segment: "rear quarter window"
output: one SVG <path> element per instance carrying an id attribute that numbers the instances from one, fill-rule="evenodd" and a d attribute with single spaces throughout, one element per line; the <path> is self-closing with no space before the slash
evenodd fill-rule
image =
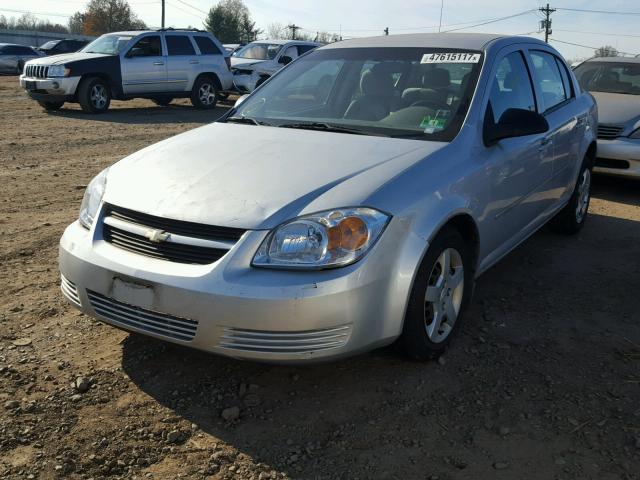
<path id="1" fill-rule="evenodd" d="M 222 55 L 222 53 L 212 40 L 206 37 L 202 36 L 193 36 L 194 39 L 202 55 Z"/>
<path id="2" fill-rule="evenodd" d="M 169 35 L 165 37 L 166 39 L 167 47 L 168 51 L 168 55 L 195 55 L 195 51 L 191 42 L 188 36 L 180 35 Z"/>

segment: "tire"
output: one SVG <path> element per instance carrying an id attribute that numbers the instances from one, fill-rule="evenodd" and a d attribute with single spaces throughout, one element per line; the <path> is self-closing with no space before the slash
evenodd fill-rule
<path id="1" fill-rule="evenodd" d="M 201 76 L 196 79 L 193 86 L 191 96 L 191 102 L 193 106 L 199 109 L 211 109 L 215 108 L 217 101 L 217 85 L 213 78 L 208 76 Z"/>
<path id="2" fill-rule="evenodd" d="M 82 80 L 78 88 L 78 100 L 83 111 L 87 113 L 92 113 L 97 114 L 106 112 L 108 109 L 110 104 L 111 98 L 109 87 L 106 81 L 97 77 L 90 77 Z"/>
<path id="3" fill-rule="evenodd" d="M 399 340 L 400 345 L 407 355 L 415 360 L 425 361 L 437 358 L 442 355 L 459 329 L 465 311 L 471 300 L 474 282 L 473 254 L 458 230 L 446 226 L 433 240 L 420 266 L 413 285 L 404 322 L 403 331 Z M 449 266 L 449 273 L 445 274 L 444 269 L 447 262 Z"/>
<path id="4" fill-rule="evenodd" d="M 165 107 L 169 105 L 173 100 L 173 97 L 161 97 L 153 99 L 152 100 L 156 105 Z"/>
<path id="5" fill-rule="evenodd" d="M 38 104 L 42 107 L 47 111 L 56 111 L 60 109 L 64 104 L 64 102 L 52 102 L 38 101 Z"/>
<path id="6" fill-rule="evenodd" d="M 558 233 L 570 235 L 575 234 L 581 230 L 587 218 L 590 201 L 590 193 L 592 170 L 591 160 L 588 157 L 582 164 L 574 190 L 568 204 L 551 220 L 549 224 L 552 230 Z"/>

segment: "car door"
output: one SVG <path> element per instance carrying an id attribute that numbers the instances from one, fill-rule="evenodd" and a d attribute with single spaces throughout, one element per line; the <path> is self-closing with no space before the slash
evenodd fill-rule
<path id="1" fill-rule="evenodd" d="M 17 68 L 18 62 L 18 58 L 15 46 L 10 45 L 6 45 L 0 48 L 0 71 L 9 72 L 14 72 Z"/>
<path id="2" fill-rule="evenodd" d="M 167 47 L 167 91 L 183 92 L 189 90 L 192 85 L 196 75 L 200 70 L 199 65 L 200 61 L 190 37 L 184 34 L 165 34 L 165 40 Z"/>
<path id="3" fill-rule="evenodd" d="M 544 50 L 532 49 L 528 53 L 534 80 L 534 85 L 543 106 L 543 114 L 550 126 L 549 135 L 552 139 L 553 147 L 553 175 L 546 192 L 550 200 L 558 200 L 565 192 L 572 182 L 572 178 L 579 155 L 580 139 L 586 127 L 586 116 L 580 114 L 579 108 L 575 101 L 575 93 L 564 61 L 552 53 Z M 550 207 L 555 206 L 552 202 Z"/>
<path id="4" fill-rule="evenodd" d="M 163 54 L 161 39 L 160 35 L 152 35 L 144 36 L 136 40 L 130 48 L 126 50 L 121 59 L 121 68 L 123 91 L 126 95 L 133 95 L 151 92 L 164 92 L 167 88 L 167 75 L 166 58 Z"/>
<path id="5" fill-rule="evenodd" d="M 486 147 L 487 164 L 486 170 L 490 180 L 489 193 L 490 198 L 484 223 L 491 228 L 485 228 L 488 251 L 508 250 L 526 236 L 534 226 L 535 221 L 545 209 L 545 201 L 541 194 L 551 177 L 553 168 L 553 152 L 551 139 L 545 134 L 537 134 L 503 139 L 492 145 Z M 537 111 L 538 107 L 530 74 L 526 61 L 524 51 L 513 47 L 506 50 L 495 62 L 489 80 L 485 106 L 485 129 L 488 122 L 497 123 L 501 116 L 507 109 L 514 108 Z"/>

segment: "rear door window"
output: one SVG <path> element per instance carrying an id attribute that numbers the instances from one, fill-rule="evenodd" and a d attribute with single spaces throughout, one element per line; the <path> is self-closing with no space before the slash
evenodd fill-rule
<path id="1" fill-rule="evenodd" d="M 211 39 L 203 36 L 193 36 L 194 39 L 202 55 L 221 55 L 222 53 L 214 43 Z"/>
<path id="2" fill-rule="evenodd" d="M 168 35 L 164 38 L 166 38 L 167 47 L 168 51 L 168 55 L 172 56 L 185 55 L 195 55 L 195 51 L 193 46 L 188 36 L 180 35 Z"/>
<path id="3" fill-rule="evenodd" d="M 160 37 L 156 35 L 152 36 L 147 36 L 142 38 L 135 43 L 132 47 L 129 52 L 134 54 L 131 56 L 140 57 L 147 57 L 162 56 L 162 51 Z"/>

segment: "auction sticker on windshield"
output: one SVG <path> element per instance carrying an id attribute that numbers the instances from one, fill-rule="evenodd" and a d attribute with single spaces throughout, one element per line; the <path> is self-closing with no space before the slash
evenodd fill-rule
<path id="1" fill-rule="evenodd" d="M 441 63 L 478 63 L 480 60 L 480 53 L 462 52 L 445 52 L 441 53 L 436 53 L 424 54 L 421 61 L 422 64 Z"/>

